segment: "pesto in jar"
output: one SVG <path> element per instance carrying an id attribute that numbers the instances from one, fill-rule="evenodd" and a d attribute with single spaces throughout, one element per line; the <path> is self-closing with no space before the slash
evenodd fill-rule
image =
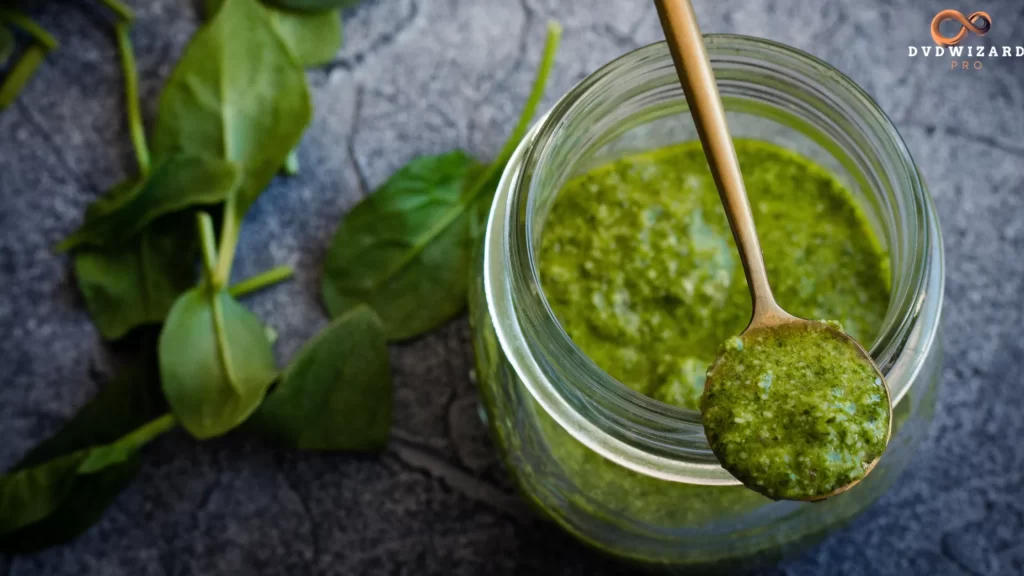
<path id="1" fill-rule="evenodd" d="M 884 452 L 889 434 L 890 410 L 888 393 L 880 376 L 855 343 L 824 323 L 812 322 L 757 329 L 727 340 L 713 368 L 708 372 L 708 383 L 700 403 L 707 440 L 724 468 L 750 488 L 774 499 L 817 500 L 832 494 L 864 476 Z"/>
<path id="2" fill-rule="evenodd" d="M 708 366 L 715 360 L 720 343 L 742 331 L 750 320 L 751 305 L 743 271 L 716 189 L 699 142 L 688 143 L 623 158 L 571 180 L 560 193 L 544 223 L 538 266 L 544 293 L 558 321 L 581 350 L 610 375 L 639 392 L 672 405 L 697 410 Z M 799 155 L 765 142 L 739 139 L 734 142 L 761 242 L 768 273 L 778 304 L 797 317 L 837 319 L 858 342 L 871 343 L 881 325 L 889 299 L 888 261 L 849 192 L 828 172 Z"/>

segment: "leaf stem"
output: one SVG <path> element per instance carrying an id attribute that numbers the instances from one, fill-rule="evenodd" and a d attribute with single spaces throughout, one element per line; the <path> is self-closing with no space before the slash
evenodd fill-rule
<path id="1" fill-rule="evenodd" d="M 499 170 L 502 170 L 528 129 L 531 121 L 544 94 L 548 78 L 552 69 L 562 33 L 562 26 L 556 21 L 549 21 L 547 27 L 547 35 L 541 60 L 529 95 L 516 125 L 493 162 L 480 175 L 470 188 L 469 198 L 474 198 Z"/>
<path id="2" fill-rule="evenodd" d="M 120 17 L 122 21 L 127 22 L 134 20 L 135 15 L 133 10 L 118 0 L 102 0 L 100 1 L 113 11 Z"/>
<path id="3" fill-rule="evenodd" d="M 145 424 L 128 435 L 124 438 L 140 446 L 154 439 L 160 435 L 173 429 L 177 426 L 177 422 L 173 415 L 168 413 Z"/>
<path id="4" fill-rule="evenodd" d="M 197 212 L 196 217 L 205 274 L 211 287 L 214 292 L 218 291 L 222 286 L 222 284 L 217 284 L 216 279 L 217 254 L 216 249 L 212 218 L 205 212 Z"/>
<path id="5" fill-rule="evenodd" d="M 209 295 L 211 302 L 214 328 L 217 344 L 218 352 L 224 373 L 225 378 L 232 389 L 237 392 L 238 388 L 234 375 L 233 366 L 231 360 L 225 324 L 223 309 L 222 293 L 218 292 L 214 292 Z"/>
<path id="6" fill-rule="evenodd" d="M 150 167 L 150 157 L 140 107 L 138 83 L 138 75 L 135 58 L 130 36 L 130 24 L 127 20 L 115 24 L 115 30 L 123 71 L 129 128 L 140 172 L 143 177 L 149 174 Z"/>
<path id="7" fill-rule="evenodd" d="M 12 68 L 0 86 L 0 111 L 12 104 L 45 58 L 46 49 L 37 44 L 33 44 L 28 47 Z"/>
<path id="8" fill-rule="evenodd" d="M 293 276 L 294 272 L 290 266 L 279 266 L 246 279 L 234 285 L 229 288 L 229 294 L 233 297 L 238 298 L 289 279 Z"/>
<path id="9" fill-rule="evenodd" d="M 213 276 L 218 286 L 226 286 L 230 280 L 230 276 L 239 233 L 239 221 L 237 213 L 237 197 L 238 191 L 237 189 L 228 196 L 224 206 L 219 249 L 216 271 Z"/>
<path id="10" fill-rule="evenodd" d="M 177 422 L 173 415 L 168 413 L 145 424 L 113 443 L 91 449 L 91 453 L 78 467 L 76 471 L 79 474 L 88 474 L 96 472 L 108 466 L 113 462 L 120 462 L 126 460 L 128 456 L 159 436 L 177 427 Z"/>
<path id="11" fill-rule="evenodd" d="M 289 176 L 299 175 L 300 167 L 297 149 L 291 150 L 286 158 L 283 168 L 284 173 Z"/>
<path id="12" fill-rule="evenodd" d="M 529 95 L 516 125 L 495 160 L 503 166 L 511 156 L 527 131 L 545 92 L 547 81 L 554 64 L 555 57 L 560 43 L 562 32 L 562 26 L 556 21 L 549 21 L 547 25 L 547 35 L 541 60 Z"/>
<path id="13" fill-rule="evenodd" d="M 37 43 L 42 46 L 45 52 L 51 51 L 57 48 L 59 44 L 57 40 L 43 28 L 32 20 L 27 16 L 19 12 L 0 8 L 0 21 L 6 21 L 15 26 L 32 36 Z"/>

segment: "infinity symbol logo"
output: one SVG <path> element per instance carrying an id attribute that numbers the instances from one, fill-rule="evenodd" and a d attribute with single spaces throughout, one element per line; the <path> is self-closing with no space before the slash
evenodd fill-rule
<path id="1" fill-rule="evenodd" d="M 939 12 L 931 22 L 931 34 L 935 42 L 940 45 L 952 46 L 958 44 L 966 35 L 968 31 L 972 32 L 980 36 L 985 34 L 991 29 L 991 18 L 988 13 L 981 11 L 975 12 L 966 17 L 957 10 L 948 9 Z M 940 32 L 941 23 L 948 20 L 957 20 L 962 26 L 958 33 L 952 37 L 943 36 Z"/>

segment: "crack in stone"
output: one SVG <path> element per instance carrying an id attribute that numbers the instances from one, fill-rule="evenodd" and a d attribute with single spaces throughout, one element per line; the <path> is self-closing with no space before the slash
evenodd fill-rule
<path id="1" fill-rule="evenodd" d="M 14 109 L 34 133 L 39 137 L 46 148 L 65 174 L 67 181 L 72 183 L 78 181 L 81 176 L 72 166 L 61 149 L 24 101 L 24 98 L 20 98 L 14 102 Z M 94 195 L 99 195 L 99 190 L 87 182 L 86 189 Z"/>
<path id="2" fill-rule="evenodd" d="M 932 136 L 937 131 L 941 131 L 950 136 L 960 138 L 978 144 L 995 149 L 1014 156 L 1024 156 L 1024 146 L 1017 146 L 994 137 L 982 134 L 978 134 L 953 126 L 944 126 L 918 121 L 908 116 L 901 120 L 896 122 L 896 126 L 906 126 L 923 130 L 927 136 Z"/>
<path id="3" fill-rule="evenodd" d="M 475 501 L 489 506 L 495 510 L 520 522 L 527 522 L 530 518 L 530 514 L 518 497 L 503 491 L 493 485 L 474 476 L 439 457 L 399 440 L 391 444 L 390 449 L 403 463 L 412 468 L 442 481 L 453 490 Z"/>
<path id="4" fill-rule="evenodd" d="M 309 524 L 312 553 L 312 557 L 309 565 L 309 572 L 310 576 L 314 576 L 317 572 L 318 565 L 322 554 L 319 529 L 309 503 L 298 490 L 287 474 L 282 472 L 283 467 L 283 457 L 278 457 L 275 466 L 277 469 L 277 474 L 283 482 L 286 489 L 290 491 L 298 501 L 306 517 Z"/>
<path id="5" fill-rule="evenodd" d="M 391 431 L 391 437 L 396 440 L 417 448 L 428 451 L 434 451 L 443 450 L 449 445 L 448 441 L 440 439 L 426 439 L 419 437 L 412 433 L 399 429 L 393 428 Z"/>
<path id="6" fill-rule="evenodd" d="M 517 49 L 513 61 L 506 74 L 494 83 L 491 88 L 479 100 L 475 105 L 470 117 L 467 133 L 468 142 L 474 142 L 473 137 L 477 129 L 477 118 L 481 108 L 489 100 L 491 95 L 507 88 L 511 79 L 520 72 L 525 62 L 528 42 L 528 32 L 535 19 L 534 11 L 528 5 L 526 0 L 518 0 L 524 15 L 524 21 L 520 31 Z"/>
<path id="7" fill-rule="evenodd" d="M 594 25 L 592 28 L 593 32 L 599 36 L 611 40 L 617 47 L 631 50 L 640 47 L 634 38 L 627 34 L 623 34 L 614 29 L 610 24 L 605 23 L 601 25 Z"/>
<path id="8" fill-rule="evenodd" d="M 648 15 L 654 8 L 654 3 L 648 2 L 643 4 L 643 10 L 639 18 L 627 29 L 626 33 L 630 39 L 634 42 L 635 45 L 640 46 L 641 44 L 636 38 Z M 731 16 L 730 12 L 725 13 Z"/>
<path id="9" fill-rule="evenodd" d="M 414 24 L 419 14 L 419 6 L 417 2 L 411 2 L 408 15 L 398 21 L 395 27 L 391 32 L 381 35 L 364 50 L 349 56 L 343 56 L 330 61 L 318 68 L 329 74 L 337 69 L 351 70 L 361 65 L 367 56 L 392 44 L 409 28 Z"/>
<path id="10" fill-rule="evenodd" d="M 361 197 L 366 197 L 372 192 L 362 167 L 359 162 L 355 152 L 355 141 L 358 134 L 359 122 L 363 107 L 364 87 L 360 84 L 356 89 L 355 99 L 351 125 L 346 141 L 346 147 L 349 158 L 355 172 L 360 189 Z"/>
<path id="11" fill-rule="evenodd" d="M 973 142 L 1002 151 L 1015 156 L 1024 156 L 1024 147 L 1013 145 L 994 137 L 982 134 L 976 134 L 954 126 L 945 126 L 941 129 L 948 134 L 955 137 L 960 137 Z"/>
<path id="12" fill-rule="evenodd" d="M 378 558 L 392 550 L 399 551 L 406 549 L 409 545 L 420 542 L 425 538 L 429 538 L 430 534 L 406 537 L 394 540 L 386 540 L 375 546 L 350 554 L 344 556 L 341 563 L 332 565 L 337 574 L 348 574 L 356 564 L 368 559 Z"/>

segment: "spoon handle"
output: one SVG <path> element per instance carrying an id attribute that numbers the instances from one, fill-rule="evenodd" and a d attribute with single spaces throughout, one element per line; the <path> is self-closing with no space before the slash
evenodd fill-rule
<path id="1" fill-rule="evenodd" d="M 727 125 L 725 113 L 705 46 L 690 0 L 654 0 L 684 92 L 740 254 L 753 304 L 753 317 L 750 326 L 772 324 L 790 318 L 775 302 L 769 283 L 753 218 L 732 140 Z"/>

